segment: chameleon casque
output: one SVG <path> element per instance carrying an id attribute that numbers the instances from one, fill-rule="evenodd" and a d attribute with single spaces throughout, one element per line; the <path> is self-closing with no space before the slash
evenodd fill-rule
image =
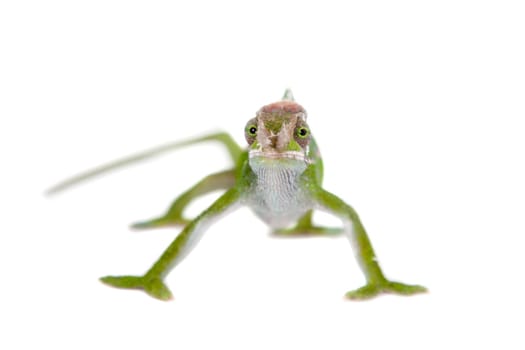
<path id="1" fill-rule="evenodd" d="M 348 299 L 367 299 L 382 293 L 391 293 L 409 295 L 426 291 L 425 287 L 390 281 L 383 274 L 366 231 L 354 209 L 338 197 L 322 188 L 323 166 L 318 147 L 307 124 L 307 114 L 304 108 L 295 101 L 290 90 L 286 90 L 282 100 L 264 106 L 247 123 L 244 131 L 248 149 L 241 148 L 227 133 L 219 133 L 186 141 L 173 143 L 141 153 L 95 169 L 63 182 L 50 189 L 49 193 L 56 193 L 80 182 L 119 167 L 188 145 L 210 141 L 220 142 L 225 146 L 234 163 L 234 168 L 209 175 L 177 198 L 165 214 L 157 218 L 132 225 L 134 229 L 146 229 L 177 225 L 184 225 L 183 229 L 148 271 L 143 276 L 108 276 L 100 278 L 102 282 L 114 287 L 129 289 L 142 289 L 152 297 L 163 300 L 171 299 L 173 295 L 163 281 L 164 277 L 189 253 L 209 227 L 219 218 L 241 206 L 247 206 L 278 235 L 298 236 L 307 234 L 318 235 L 330 235 L 339 230 L 315 226 L 312 221 L 313 209 L 336 215 L 343 223 L 342 231 L 348 236 L 360 267 L 366 278 L 366 285 L 345 294 Z M 190 220 L 183 216 L 184 209 L 195 198 L 215 190 L 226 190 L 219 198 L 198 216 Z"/>

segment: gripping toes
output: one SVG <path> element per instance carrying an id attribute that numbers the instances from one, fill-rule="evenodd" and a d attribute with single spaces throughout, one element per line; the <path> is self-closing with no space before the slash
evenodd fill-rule
<path id="1" fill-rule="evenodd" d="M 343 233 L 343 230 L 339 228 L 334 228 L 314 226 L 303 227 L 301 226 L 294 227 L 285 229 L 277 229 L 272 232 L 274 236 L 279 237 L 312 237 L 317 236 L 334 237 L 339 235 Z"/>
<path id="2" fill-rule="evenodd" d="M 108 276 L 100 278 L 101 282 L 102 282 L 113 287 L 125 289 L 138 289 L 143 290 L 151 296 L 157 299 L 166 301 L 173 298 L 172 293 L 160 278 L 147 278 L 144 276 Z"/>
<path id="3" fill-rule="evenodd" d="M 160 218 L 154 219 L 147 221 L 137 222 L 132 224 L 130 228 L 137 230 L 141 230 L 159 228 L 174 226 L 184 226 L 191 221 L 181 217 L 173 218 L 166 218 L 162 217 Z"/>
<path id="4" fill-rule="evenodd" d="M 410 295 L 427 292 L 427 289 L 425 287 L 418 285 L 410 285 L 397 282 L 385 281 L 384 283 L 378 284 L 368 284 L 358 289 L 346 293 L 346 298 L 353 300 L 364 300 L 369 299 L 378 295 L 382 293 L 386 293 L 404 295 Z"/>

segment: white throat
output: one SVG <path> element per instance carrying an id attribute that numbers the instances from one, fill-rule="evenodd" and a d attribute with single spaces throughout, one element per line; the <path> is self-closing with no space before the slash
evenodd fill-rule
<path id="1" fill-rule="evenodd" d="M 249 194 L 249 204 L 258 216 L 273 227 L 283 227 L 292 223 L 305 213 L 310 205 L 309 196 L 306 195 L 300 185 L 300 178 L 307 166 L 306 162 L 294 159 L 287 159 L 269 160 L 265 158 L 251 158 L 250 165 L 256 177 Z"/>

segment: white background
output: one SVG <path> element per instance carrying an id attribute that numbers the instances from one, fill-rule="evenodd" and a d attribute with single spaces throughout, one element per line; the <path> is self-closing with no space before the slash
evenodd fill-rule
<path id="1" fill-rule="evenodd" d="M 524 167 L 525 13 L 520 1 L 363 1 L 359 2 L 225 1 L 103 1 L 3 1 L 0 7 L 0 157 L 2 161 L 0 182 L 0 313 L 2 349 L 147 349 L 164 348 L 191 349 L 435 349 L 464 348 L 523 349 L 524 296 L 525 171 Z M 263 105 L 277 100 L 286 87 L 292 87 L 297 100 L 308 110 L 310 125 L 325 157 L 325 187 L 351 203 L 359 211 L 388 277 L 429 287 L 430 294 L 414 297 L 383 296 L 368 302 L 345 302 L 343 293 L 364 283 L 346 239 L 276 239 L 248 210 L 240 210 L 210 229 L 196 250 L 166 278 L 175 296 L 174 302 L 159 302 L 140 292 L 111 289 L 98 282 L 98 277 L 109 274 L 139 274 L 146 270 L 175 236 L 179 229 L 134 233 L 127 228 L 128 223 L 161 214 L 175 196 L 205 175 L 229 166 L 223 150 L 211 145 L 194 147 L 114 174 L 50 199 L 42 196 L 46 187 L 79 171 L 145 148 L 220 129 L 229 131 L 241 143 L 244 124 Z M 190 208 L 195 214 L 214 198 L 207 197 Z"/>

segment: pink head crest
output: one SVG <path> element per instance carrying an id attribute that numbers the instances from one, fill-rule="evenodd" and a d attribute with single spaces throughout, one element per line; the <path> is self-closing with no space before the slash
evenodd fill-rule
<path id="1" fill-rule="evenodd" d="M 297 103 L 293 101 L 285 100 L 266 105 L 262 107 L 259 111 L 259 113 L 290 113 L 294 114 L 299 113 L 305 113 L 305 109 Z"/>

